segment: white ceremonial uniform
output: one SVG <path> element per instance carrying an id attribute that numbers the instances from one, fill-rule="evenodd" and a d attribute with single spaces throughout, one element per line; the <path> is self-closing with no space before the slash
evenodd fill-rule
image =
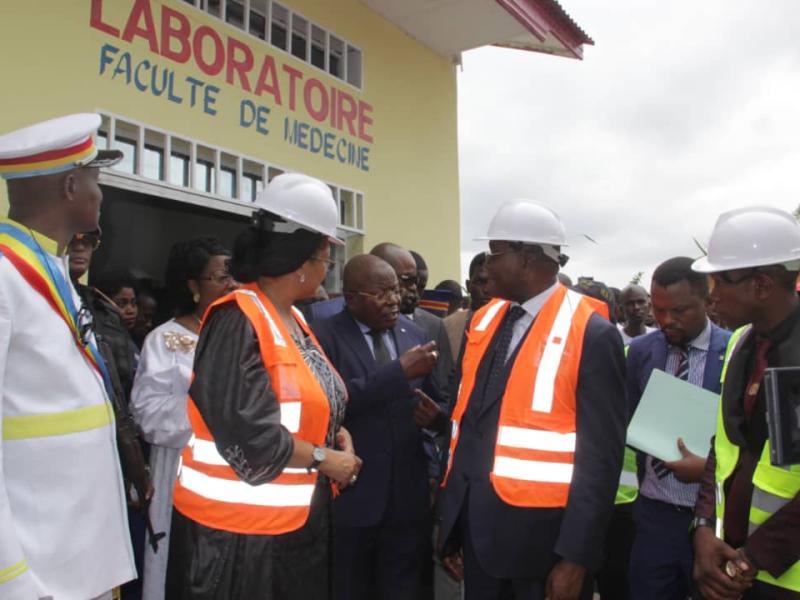
<path id="1" fill-rule="evenodd" d="M 66 324 L 37 291 L 30 286 L 6 257 L 0 257 L 0 417 L 3 423 L 0 438 L 0 597 L 4 600 L 33 600 L 50 597 L 54 600 L 85 600 L 100 596 L 136 576 L 127 524 L 126 506 L 116 444 L 114 417 L 101 379 L 78 348 Z M 56 242 L 34 234 L 43 251 L 55 254 Z M 56 259 L 65 277 L 67 272 L 66 258 Z M 72 290 L 77 305 L 79 296 Z"/>
<path id="2" fill-rule="evenodd" d="M 187 414 L 187 398 L 198 336 L 172 319 L 154 329 L 145 340 L 131 395 L 131 411 L 145 438 L 151 444 L 150 464 L 154 493 L 150 508 L 150 517 L 156 532 L 166 532 L 166 537 L 159 541 L 159 551 L 154 553 L 150 544 L 145 544 L 143 600 L 164 600 L 173 493 L 180 455 L 192 433 Z"/>

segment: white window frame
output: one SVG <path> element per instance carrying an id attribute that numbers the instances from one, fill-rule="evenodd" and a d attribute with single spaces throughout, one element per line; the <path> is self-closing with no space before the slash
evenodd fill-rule
<path id="1" fill-rule="evenodd" d="M 133 158 L 136 172 L 130 173 L 116 170 L 112 167 L 101 171 L 101 183 L 149 195 L 166 198 L 217 210 L 250 216 L 253 209 L 253 200 L 242 198 L 244 187 L 241 182 L 244 175 L 243 161 L 247 162 L 260 168 L 262 185 L 267 186 L 270 168 L 286 172 L 292 169 L 226 148 L 214 145 L 193 137 L 170 131 L 121 115 L 100 108 L 95 111 L 102 115 L 107 148 L 111 148 L 116 134 L 116 124 L 118 120 L 136 129 L 136 154 Z M 338 229 L 349 234 L 366 235 L 366 195 L 362 190 L 336 182 L 324 181 L 337 191 L 333 195 L 339 207 L 341 189 L 351 193 L 353 201 L 351 206 L 353 226 L 345 225 L 345 216 L 341 214 Z M 162 159 L 163 179 L 153 179 L 144 175 L 145 130 L 163 137 Z M 170 162 L 173 138 L 190 145 L 187 186 L 170 183 Z M 195 189 L 198 146 L 211 150 L 213 154 L 214 182 L 212 192 Z M 233 198 L 219 194 L 220 184 L 221 157 L 223 153 L 232 158 L 236 166 L 235 181 L 237 197 Z M 362 217 L 362 227 L 358 226 L 359 210 Z"/>
<path id="2" fill-rule="evenodd" d="M 262 43 L 267 45 L 271 48 L 305 64 L 311 68 L 332 78 L 338 82 L 360 92 L 365 89 L 365 59 L 362 47 L 335 33 L 308 17 L 304 14 L 289 7 L 286 1 L 266 0 L 265 31 L 264 40 L 250 33 L 249 25 L 251 6 L 251 0 L 243 0 L 244 8 L 243 28 L 240 28 L 226 21 L 227 0 L 220 0 L 220 15 L 216 15 L 207 11 L 208 0 L 196 0 L 184 4 L 202 12 L 207 15 L 221 21 L 224 26 L 230 27 Z M 286 34 L 286 48 L 282 48 L 272 45 L 271 34 L 272 7 L 276 3 L 287 11 Z M 293 24 L 295 16 L 306 21 L 306 56 L 305 60 L 298 58 L 291 53 Z M 311 62 L 311 33 L 314 26 L 325 32 L 325 68 L 318 67 Z M 329 68 L 330 34 L 343 41 L 342 70 L 342 77 L 331 74 Z M 358 84 L 350 83 L 347 78 L 348 70 L 348 46 L 360 54 L 360 76 Z M 260 10 L 252 9 L 256 12 L 260 14 Z"/>

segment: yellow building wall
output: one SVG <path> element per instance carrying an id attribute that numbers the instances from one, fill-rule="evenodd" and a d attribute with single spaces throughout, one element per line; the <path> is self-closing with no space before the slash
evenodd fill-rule
<path id="1" fill-rule="evenodd" d="M 177 0 L 31 0 L 4 4 L 0 21 L 0 45 L 4 59 L 4 95 L 0 121 L 1 133 L 41 120 L 77 111 L 104 111 L 285 168 L 305 172 L 334 184 L 365 193 L 365 225 L 364 252 L 380 241 L 393 241 L 421 253 L 428 260 L 432 285 L 444 278 L 460 279 L 457 133 L 456 122 L 456 79 L 453 65 L 388 22 L 356 0 L 290 0 L 282 4 L 361 49 L 363 84 L 360 90 L 200 10 Z M 273 57 L 283 100 L 280 106 L 268 92 L 259 96 L 244 90 L 235 75 L 232 85 L 226 81 L 226 68 L 214 77 L 204 73 L 191 57 L 184 65 L 153 50 L 147 37 L 150 30 L 160 51 L 163 10 L 178 12 L 188 20 L 193 35 L 202 25 L 214 29 L 224 43 L 229 36 L 250 48 L 255 62 L 248 79 L 254 89 L 264 56 Z M 332 87 L 372 106 L 365 132 L 373 138 L 372 143 L 312 119 L 302 103 L 302 86 L 310 77 L 319 80 L 329 91 Z M 284 141 L 284 121 L 288 116 L 369 149 L 368 171 L 315 154 Z M 129 52 L 132 70 L 143 61 L 173 72 L 173 91 L 181 103 L 137 89 L 134 77 L 129 84 L 119 58 Z M 269 108 L 266 136 L 239 123 L 242 101 Z M 201 92 L 191 107 L 189 77 L 217 87 L 214 116 L 204 112 Z M 295 111 L 288 108 L 289 79 L 283 65 L 302 71 L 303 79 L 298 85 Z M 131 22 L 142 32 L 128 41 L 120 39 L 133 10 L 137 16 Z M 202 51 L 207 60 L 214 55 L 208 37 Z M 8 204 L 2 185 L 0 209 L 5 212 Z M 149 74 L 148 67 L 141 67 L 140 75 Z M 173 40 L 169 48 L 176 50 L 180 45 Z M 100 29 L 118 30 L 116 35 Z"/>

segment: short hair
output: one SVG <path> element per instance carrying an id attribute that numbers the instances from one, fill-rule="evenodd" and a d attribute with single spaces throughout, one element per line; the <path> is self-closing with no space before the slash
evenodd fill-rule
<path id="1" fill-rule="evenodd" d="M 260 277 L 275 277 L 296 271 L 305 262 L 328 240 L 326 235 L 300 228 L 291 233 L 273 231 L 274 222 L 263 220 L 239 233 L 234 242 L 233 251 L 229 266 L 231 275 L 238 281 L 245 283 L 252 283 Z"/>
<path id="2" fill-rule="evenodd" d="M 779 287 L 787 291 L 796 291 L 798 275 L 798 271 L 790 271 L 783 265 L 771 265 L 758 268 L 758 271 L 766 274 L 776 282 Z"/>
<path id="3" fill-rule="evenodd" d="M 487 254 L 485 251 L 477 254 L 473 257 L 469 265 L 468 273 L 470 278 L 472 278 L 477 270 L 485 265 Z"/>
<path id="4" fill-rule="evenodd" d="M 409 251 L 414 259 L 416 266 L 417 271 L 422 270 L 427 271 L 428 267 L 423 257 L 417 252 L 413 250 L 409 250 Z"/>
<path id="5" fill-rule="evenodd" d="M 132 288 L 136 293 L 137 287 L 136 280 L 128 270 L 121 269 L 102 272 L 94 281 L 94 286 L 109 298 L 115 295 L 124 288 Z"/>
<path id="6" fill-rule="evenodd" d="M 705 298 L 709 291 L 707 274 L 697 272 L 691 269 L 694 259 L 687 257 L 673 257 L 661 263 L 655 270 L 652 276 L 652 282 L 664 288 L 682 281 L 686 281 L 694 292 L 701 297 Z"/>
<path id="7" fill-rule="evenodd" d="M 230 253 L 216 237 L 199 237 L 189 240 L 175 243 L 171 248 L 168 256 L 165 274 L 165 281 L 168 295 L 178 317 L 194 312 L 195 304 L 187 284 L 188 280 L 195 280 L 199 278 L 210 259 L 214 256 L 223 255 L 230 256 Z"/>

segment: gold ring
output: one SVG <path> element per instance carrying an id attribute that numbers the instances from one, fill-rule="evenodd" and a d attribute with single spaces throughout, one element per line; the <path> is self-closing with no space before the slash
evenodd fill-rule
<path id="1" fill-rule="evenodd" d="M 740 574 L 740 570 L 738 568 L 733 562 L 729 560 L 725 564 L 725 571 L 728 576 L 732 579 L 736 577 Z"/>
<path id="2" fill-rule="evenodd" d="M 353 474 L 349 480 L 349 482 L 351 485 L 355 484 L 358 478 L 359 477 L 355 474 Z"/>
<path id="3" fill-rule="evenodd" d="M 432 350 L 430 354 L 433 356 L 434 360 L 438 360 L 439 354 L 437 350 Z"/>

